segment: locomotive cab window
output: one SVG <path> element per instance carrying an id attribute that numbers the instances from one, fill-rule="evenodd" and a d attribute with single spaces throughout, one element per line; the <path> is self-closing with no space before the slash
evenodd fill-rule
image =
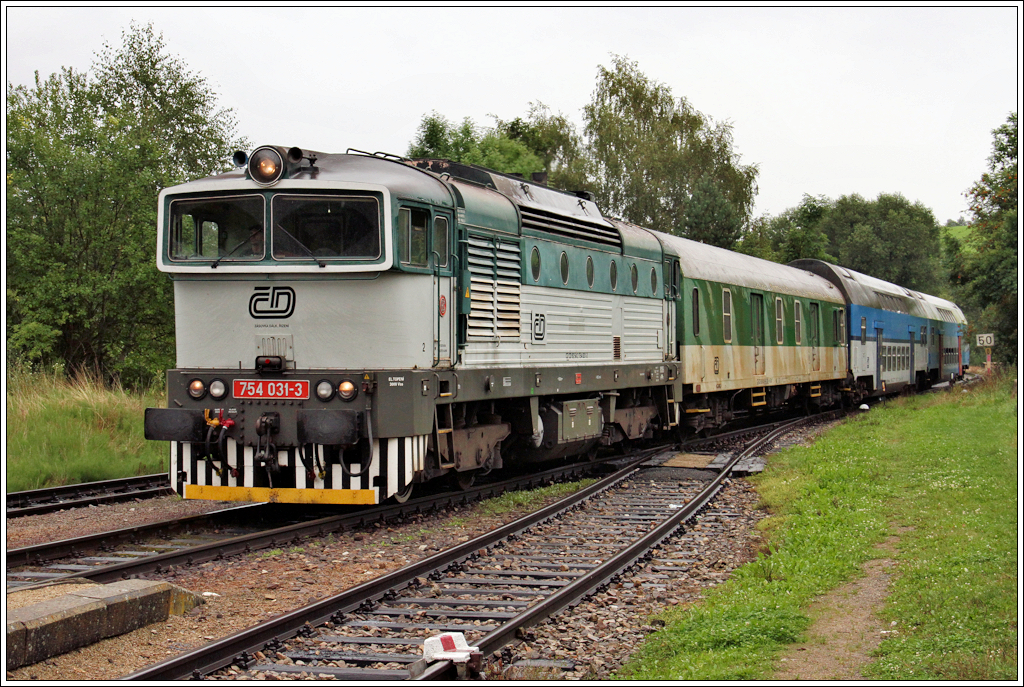
<path id="1" fill-rule="evenodd" d="M 279 195 L 273 198 L 272 256 L 276 259 L 289 259 L 308 260 L 321 258 L 376 259 L 381 255 L 381 243 L 378 202 L 372 198 Z"/>
<path id="2" fill-rule="evenodd" d="M 224 197 L 174 201 L 170 206 L 169 259 L 176 261 L 205 260 L 248 261 L 263 259 L 265 254 L 264 225 L 264 202 L 261 196 L 244 197 Z"/>
<path id="3" fill-rule="evenodd" d="M 427 256 L 427 230 L 429 219 L 429 211 L 417 208 L 400 208 L 399 213 L 399 250 L 400 262 L 417 267 L 426 267 L 428 263 Z"/>
<path id="4" fill-rule="evenodd" d="M 432 257 L 435 262 L 437 267 L 446 267 L 448 264 L 448 219 L 443 217 L 435 217 L 433 224 L 432 249 Z"/>

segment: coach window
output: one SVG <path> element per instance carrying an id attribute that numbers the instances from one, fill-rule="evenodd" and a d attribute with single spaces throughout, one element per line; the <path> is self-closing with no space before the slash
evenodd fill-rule
<path id="1" fill-rule="evenodd" d="M 782 344 L 784 335 L 784 326 L 783 317 L 784 311 L 782 298 L 777 297 L 775 302 L 776 316 L 776 339 L 778 344 Z"/>
<path id="2" fill-rule="evenodd" d="M 414 208 L 400 208 L 399 213 L 399 240 L 400 262 L 421 268 L 427 266 L 427 228 L 430 214 L 425 210 Z"/>
<path id="3" fill-rule="evenodd" d="M 860 339 L 862 344 L 866 342 L 867 324 L 866 317 L 861 317 L 861 332 Z"/>
<path id="4" fill-rule="evenodd" d="M 586 275 L 589 287 L 593 289 L 594 283 L 594 264 L 591 256 L 588 255 L 586 265 Z"/>
<path id="5" fill-rule="evenodd" d="M 700 317 L 699 294 L 699 290 L 695 287 L 692 291 L 692 330 L 694 336 L 698 336 L 700 332 Z"/>
<path id="6" fill-rule="evenodd" d="M 923 345 L 927 345 L 927 326 L 920 326 L 920 343 Z"/>
<path id="7" fill-rule="evenodd" d="M 609 274 L 611 287 L 613 291 L 617 289 L 617 263 L 613 260 L 610 264 L 609 270 Z"/>
<path id="8" fill-rule="evenodd" d="M 794 322 L 795 344 L 800 345 L 802 341 L 802 311 L 801 302 L 797 300 L 798 301 L 794 301 Z"/>
<path id="9" fill-rule="evenodd" d="M 441 217 L 435 217 L 433 224 L 433 235 L 432 239 L 433 247 L 432 249 L 435 254 L 435 259 L 437 262 L 437 267 L 446 267 L 448 264 L 448 222 L 447 218 Z"/>
<path id="10" fill-rule="evenodd" d="M 728 343 L 732 341 L 732 327 L 731 323 L 732 313 L 732 305 L 731 292 L 727 289 L 723 289 L 723 337 L 725 342 Z"/>
<path id="11" fill-rule="evenodd" d="M 539 281 L 541 269 L 541 256 L 538 246 L 533 246 L 531 253 L 531 271 L 534 282 Z"/>

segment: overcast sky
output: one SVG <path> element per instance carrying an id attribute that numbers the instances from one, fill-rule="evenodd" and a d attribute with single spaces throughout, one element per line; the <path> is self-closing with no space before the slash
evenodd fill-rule
<path id="1" fill-rule="evenodd" d="M 743 163 L 760 166 L 755 213 L 776 213 L 798 204 L 804 194 L 837 196 L 858 193 L 869 199 L 896 191 L 931 208 L 940 224 L 966 213 L 964 193 L 986 168 L 994 129 L 1019 107 L 1020 7 L 1008 5 L 984 8 L 928 7 L 773 8 L 769 7 L 641 8 L 332 8 L 6 7 L 6 80 L 14 84 L 32 84 L 34 70 L 44 78 L 64 66 L 87 70 L 105 41 L 119 46 L 121 33 L 134 20 L 162 31 L 169 52 L 206 77 L 238 117 L 239 131 L 255 145 L 274 144 L 338 153 L 353 148 L 404 154 L 423 115 L 434 110 L 455 121 L 469 116 L 480 126 L 526 114 L 531 101 L 540 102 L 582 124 L 581 110 L 593 92 L 598 65 L 610 65 L 610 54 L 629 56 L 648 77 L 667 85 L 705 115 L 733 123 L 735 149 Z"/>

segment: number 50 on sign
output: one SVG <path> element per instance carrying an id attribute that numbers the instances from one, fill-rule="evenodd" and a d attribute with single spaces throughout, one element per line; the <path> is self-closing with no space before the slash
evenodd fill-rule
<path id="1" fill-rule="evenodd" d="M 990 347 L 994 346 L 994 334 L 990 333 L 986 334 L 981 334 L 977 335 L 977 347 Z"/>

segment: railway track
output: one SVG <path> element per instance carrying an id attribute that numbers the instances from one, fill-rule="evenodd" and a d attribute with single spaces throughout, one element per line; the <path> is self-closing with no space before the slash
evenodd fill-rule
<path id="1" fill-rule="evenodd" d="M 9 493 L 6 498 L 6 517 L 10 518 L 47 513 L 64 509 L 158 497 L 174 493 L 166 473 L 156 474 L 47 488 Z"/>
<path id="2" fill-rule="evenodd" d="M 680 531 L 681 526 L 708 507 L 734 465 L 759 451 L 804 420 L 786 423 L 739 450 L 711 482 L 680 478 L 680 472 L 656 465 L 676 450 L 635 458 L 612 475 L 566 499 L 480 537 L 328 598 L 130 675 L 129 679 L 160 680 L 206 676 L 229 665 L 254 674 L 280 673 L 328 675 L 336 679 L 452 679 L 468 666 L 443 660 L 426 666 L 419 651 L 424 638 L 445 631 L 461 632 L 483 656 L 490 656 L 515 639 L 517 634 L 593 594 L 635 564 L 650 559 L 654 548 Z M 669 555 L 658 560 L 653 575 L 668 574 L 686 559 Z"/>
<path id="3" fill-rule="evenodd" d="M 429 495 L 406 502 L 369 508 L 351 507 L 316 510 L 295 506 L 275 504 L 250 504 L 204 514 L 10 550 L 6 552 L 7 589 L 24 588 L 40 583 L 52 584 L 64 579 L 79 578 L 101 583 L 148 574 L 159 574 L 180 566 L 193 565 L 238 554 L 300 542 L 304 539 L 365 525 L 377 521 L 391 521 L 405 515 L 496 496 L 510 490 L 532 488 L 564 479 L 578 479 L 591 470 L 599 468 L 599 463 L 580 463 L 473 487 L 467 490 Z"/>

